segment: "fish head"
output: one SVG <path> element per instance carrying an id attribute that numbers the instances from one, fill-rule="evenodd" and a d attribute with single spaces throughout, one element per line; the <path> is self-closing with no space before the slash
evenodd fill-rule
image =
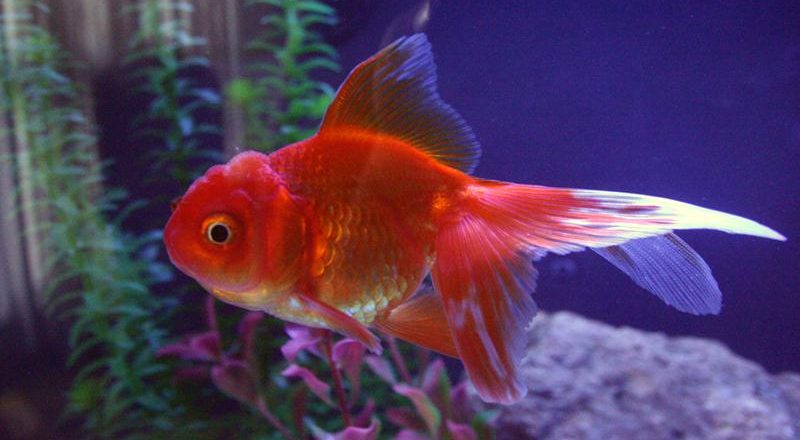
<path id="1" fill-rule="evenodd" d="M 289 271 L 299 266 L 299 250 L 302 245 L 303 222 L 287 191 L 268 163 L 267 156 L 256 152 L 245 152 L 236 156 L 226 164 L 213 166 L 192 184 L 185 194 L 173 204 L 173 212 L 165 227 L 164 242 L 170 259 L 182 272 L 198 281 L 203 287 L 223 301 L 250 309 L 261 309 L 271 294 L 288 289 L 297 276 Z"/>

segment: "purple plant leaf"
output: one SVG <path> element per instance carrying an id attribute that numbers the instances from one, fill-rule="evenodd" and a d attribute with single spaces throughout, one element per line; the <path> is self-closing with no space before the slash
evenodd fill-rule
<path id="1" fill-rule="evenodd" d="M 326 383 L 321 381 L 314 373 L 307 369 L 294 364 L 292 364 L 284 370 L 281 374 L 286 377 L 293 377 L 302 379 L 310 390 L 321 399 L 330 405 L 333 405 L 330 395 L 330 386 Z"/>
<path id="2" fill-rule="evenodd" d="M 226 394 L 243 403 L 255 406 L 258 404 L 258 386 L 256 380 L 252 371 L 245 362 L 235 359 L 226 358 L 219 364 L 211 368 L 211 377 L 214 384 L 222 391 Z"/>
<path id="3" fill-rule="evenodd" d="M 219 331 L 218 323 L 215 308 L 215 299 L 210 293 L 206 297 L 205 309 L 206 311 L 206 320 L 208 328 L 212 331 L 218 333 Z"/>
<path id="4" fill-rule="evenodd" d="M 438 386 L 441 375 L 444 371 L 445 366 L 441 358 L 436 358 L 426 368 L 423 375 L 421 388 L 428 394 L 430 395 L 435 392 L 435 390 Z"/>
<path id="5" fill-rule="evenodd" d="M 334 434 L 325 431 L 315 424 L 312 420 L 308 419 L 307 422 L 313 437 L 316 440 L 373 440 L 377 439 L 380 429 L 380 423 L 376 420 L 372 420 L 369 426 L 363 427 L 350 426 L 339 432 Z"/>
<path id="6" fill-rule="evenodd" d="M 423 375 L 421 388 L 430 398 L 439 410 L 444 418 L 450 417 L 451 409 L 451 392 L 449 379 L 446 374 L 444 361 L 440 358 L 437 358 L 428 365 Z"/>
<path id="7" fill-rule="evenodd" d="M 381 356 L 371 355 L 366 355 L 365 360 L 368 367 L 378 376 L 391 385 L 397 384 L 397 380 L 391 366 L 387 360 Z"/>
<path id="8" fill-rule="evenodd" d="M 265 315 L 261 312 L 248 312 L 241 320 L 238 325 L 238 332 L 242 345 L 242 357 L 248 362 L 252 364 L 254 345 L 254 340 L 253 336 L 258 325 Z"/>
<path id="9" fill-rule="evenodd" d="M 499 415 L 499 411 L 491 410 L 484 410 L 479 412 L 475 415 L 470 423 L 476 433 L 478 438 L 485 439 L 495 439 L 494 431 L 495 431 L 494 425 Z"/>
<path id="10" fill-rule="evenodd" d="M 292 416 L 298 438 L 305 438 L 304 431 L 305 426 L 304 423 L 304 419 L 306 418 L 308 406 L 308 396 L 309 390 L 305 387 L 298 387 L 292 396 Z"/>
<path id="11" fill-rule="evenodd" d="M 427 428 L 424 420 L 415 412 L 408 408 L 400 407 L 393 407 L 385 410 L 385 414 L 388 420 L 394 424 L 400 427 L 416 431 L 425 431 Z"/>
<path id="12" fill-rule="evenodd" d="M 373 419 L 368 427 L 361 427 L 351 426 L 337 433 L 333 436 L 333 440 L 373 440 L 377 439 L 380 429 L 380 423 L 375 419 Z"/>
<path id="13" fill-rule="evenodd" d="M 468 423 L 472 416 L 472 411 L 469 404 L 469 397 L 467 392 L 468 386 L 468 382 L 465 380 L 452 387 L 450 394 L 451 396 L 451 411 L 450 418 L 457 423 Z"/>
<path id="14" fill-rule="evenodd" d="M 210 368 L 206 365 L 193 365 L 178 369 L 175 375 L 175 380 L 185 380 L 189 381 L 202 380 L 208 380 L 210 377 Z"/>
<path id="15" fill-rule="evenodd" d="M 185 360 L 202 361 L 215 361 L 219 359 L 221 355 L 220 340 L 219 333 L 212 331 L 191 335 L 185 338 L 180 342 L 167 345 L 158 350 L 157 356 L 171 356 L 180 358 Z"/>
<path id="16" fill-rule="evenodd" d="M 305 421 L 308 426 L 311 433 L 312 438 L 316 440 L 332 440 L 334 437 L 334 435 L 324 430 L 314 423 L 314 422 L 311 418 L 307 418 Z"/>
<path id="17" fill-rule="evenodd" d="M 281 348 L 282 353 L 289 362 L 294 362 L 299 353 L 306 350 L 318 356 L 320 353 L 317 345 L 322 339 L 322 334 L 323 330 L 315 329 L 297 324 L 289 323 L 285 325 L 285 330 L 290 338 Z"/>
<path id="18" fill-rule="evenodd" d="M 346 337 L 335 344 L 332 351 L 332 357 L 336 367 L 344 372 L 351 385 L 351 392 L 350 394 L 351 404 L 357 402 L 360 390 L 360 373 L 365 347 L 362 343 Z"/>
<path id="19" fill-rule="evenodd" d="M 430 440 L 431 438 L 429 436 L 413 430 L 406 429 L 399 432 L 394 438 L 394 440 Z"/>
<path id="20" fill-rule="evenodd" d="M 395 392 L 409 398 L 414 406 L 417 412 L 424 420 L 430 434 L 435 438 L 441 425 L 441 414 L 429 397 L 428 397 L 423 390 L 403 384 L 398 384 L 393 387 Z"/>
<path id="21" fill-rule="evenodd" d="M 457 423 L 450 420 L 446 420 L 446 424 L 447 428 L 450 433 L 453 440 L 477 440 L 477 434 L 469 425 Z"/>
<path id="22" fill-rule="evenodd" d="M 354 417 L 353 421 L 353 425 L 359 427 L 367 427 L 371 423 L 373 414 L 376 406 L 374 400 L 370 398 L 360 412 Z"/>

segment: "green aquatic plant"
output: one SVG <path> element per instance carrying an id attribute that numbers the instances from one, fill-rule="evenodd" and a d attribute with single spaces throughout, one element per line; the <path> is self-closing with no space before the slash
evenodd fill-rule
<path id="1" fill-rule="evenodd" d="M 332 99 L 334 91 L 328 84 L 314 79 L 313 74 L 320 70 L 338 71 L 339 67 L 336 61 L 336 50 L 322 40 L 318 27 L 336 24 L 336 14 L 334 9 L 322 2 L 313 0 L 248 0 L 250 7 L 260 6 L 268 11 L 261 19 L 262 32 L 248 46 L 253 54 L 260 57 L 260 61 L 249 65 L 253 78 L 236 78 L 227 85 L 227 94 L 230 100 L 242 108 L 245 118 L 245 146 L 265 151 L 272 151 L 281 146 L 304 139 L 312 135 Z"/>
<path id="2" fill-rule="evenodd" d="M 35 2 L 25 2 L 0 16 L 0 72 L 3 111 L 11 115 L 10 133 L 3 133 L 15 139 L 13 153 L 4 159 L 12 162 L 19 188 L 18 203 L 20 214 L 34 215 L 37 220 L 24 234 L 39 238 L 43 255 L 40 270 L 45 276 L 44 296 L 49 316 L 56 316 L 68 324 L 69 364 L 76 372 L 69 394 L 68 415 L 82 417 L 86 437 L 118 438 L 159 428 L 169 429 L 169 416 L 180 409 L 173 402 L 168 389 L 157 386 L 159 376 L 165 372 L 167 366 L 154 356 L 165 335 L 159 316 L 167 302 L 149 292 L 156 274 L 163 271 L 158 262 L 139 259 L 138 254 L 160 236 L 156 234 L 134 237 L 123 233 L 118 225 L 136 205 L 123 205 L 125 191 L 103 188 L 102 167 L 97 158 L 95 129 L 81 110 L 81 91 L 67 74 L 69 69 L 65 54 L 49 32 L 35 24 L 34 13 L 46 13 L 46 8 Z"/>
<path id="3" fill-rule="evenodd" d="M 367 355 L 359 342 L 333 335 L 330 331 L 308 328 L 291 324 L 285 325 L 288 341 L 275 337 L 284 329 L 284 323 L 258 313 L 245 314 L 214 306 L 214 299 L 208 296 L 206 306 L 207 331 L 188 334 L 161 349 L 161 356 L 176 358 L 175 377 L 191 387 L 214 390 L 213 398 L 225 397 L 240 404 L 237 408 L 215 399 L 214 422 L 203 433 L 211 438 L 220 431 L 230 436 L 248 435 L 260 438 L 374 439 L 378 437 L 452 439 L 492 438 L 487 416 L 473 414 L 467 407 L 464 381 L 452 389 L 441 360 L 432 359 L 430 352 L 405 346 L 390 338 L 386 357 Z M 265 30 L 249 47 L 264 60 L 251 66 L 255 79 L 237 78 L 227 85 L 227 96 L 244 109 L 247 147 L 268 151 L 311 135 L 333 96 L 333 88 L 312 78 L 312 73 L 321 68 L 337 70 L 335 49 L 323 42 L 315 26 L 335 24 L 334 10 L 321 2 L 289 0 L 254 0 L 249 4 L 269 7 L 261 22 Z M 234 316 L 243 316 L 238 326 L 220 325 Z M 418 355 L 418 362 L 408 363 L 405 359 L 409 353 Z M 195 407 L 208 405 L 208 401 L 195 401 Z M 395 378 L 395 369 L 400 373 L 400 380 Z"/>
<path id="4" fill-rule="evenodd" d="M 138 142 L 157 146 L 149 149 L 146 158 L 153 177 L 157 180 L 178 183 L 183 189 L 210 165 L 222 160 L 221 149 L 208 147 L 209 142 L 202 142 L 202 136 L 212 136 L 219 139 L 222 132 L 218 126 L 203 120 L 202 112 L 219 112 L 221 101 L 219 93 L 212 88 L 201 84 L 192 75 L 193 71 L 209 68 L 210 62 L 205 56 L 188 54 L 207 43 L 202 39 L 191 35 L 187 29 L 193 7 L 190 1 L 177 1 L 141 0 L 130 8 L 130 12 L 136 15 L 139 25 L 130 42 L 130 53 L 125 61 L 132 71 L 131 76 L 136 92 L 145 96 L 149 101 L 145 112 L 134 121 Z M 221 139 L 210 143 L 220 145 Z"/>

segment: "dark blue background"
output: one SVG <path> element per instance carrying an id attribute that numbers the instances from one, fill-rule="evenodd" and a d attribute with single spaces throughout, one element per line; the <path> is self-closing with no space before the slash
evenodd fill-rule
<path id="1" fill-rule="evenodd" d="M 800 2 L 617 2 L 435 1 L 425 31 L 434 46 L 441 95 L 467 119 L 483 145 L 483 155 L 477 176 L 533 184 L 625 191 L 663 196 L 749 217 L 772 227 L 790 238 L 784 243 L 711 231 L 689 231 L 679 234 L 706 258 L 726 298 L 721 316 L 697 317 L 675 311 L 634 285 L 626 276 L 589 251 L 539 262 L 541 277 L 535 299 L 546 310 L 568 309 L 611 323 L 676 334 L 713 337 L 772 370 L 800 370 L 800 125 Z M 413 32 L 412 17 L 422 2 L 362 2 L 375 10 L 340 47 L 344 71 L 331 81 L 340 81 L 347 70 L 396 37 Z"/>

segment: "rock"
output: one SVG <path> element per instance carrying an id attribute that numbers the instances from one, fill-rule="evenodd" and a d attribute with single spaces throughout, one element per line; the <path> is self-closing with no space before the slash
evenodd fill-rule
<path id="1" fill-rule="evenodd" d="M 529 332 L 528 353 L 521 368 L 524 380 L 530 388 L 527 397 L 515 405 L 497 408 L 500 412 L 497 422 L 498 439 L 680 439 L 800 439 L 800 375 L 791 373 L 771 375 L 758 365 L 735 355 L 718 342 L 688 337 L 674 338 L 627 328 L 616 328 L 561 311 L 555 314 L 538 316 Z M 475 396 L 475 405 L 484 405 Z"/>

